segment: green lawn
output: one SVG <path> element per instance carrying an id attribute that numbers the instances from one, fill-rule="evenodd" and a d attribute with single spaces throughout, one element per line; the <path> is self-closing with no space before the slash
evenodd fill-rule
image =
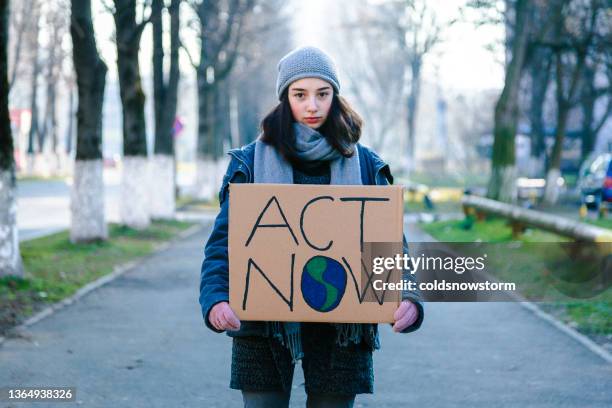
<path id="1" fill-rule="evenodd" d="M 473 187 L 476 186 L 486 186 L 489 177 L 485 174 L 466 174 L 461 176 L 438 172 L 434 173 L 413 172 L 408 179 L 412 182 L 426 185 L 429 187 L 459 187 L 463 188 L 469 186 Z M 397 183 L 407 181 L 405 177 L 400 176 Z"/>
<path id="2" fill-rule="evenodd" d="M 612 229 L 612 217 L 607 217 L 609 218 L 599 219 L 586 219 L 580 220 L 583 222 L 604 228 Z"/>
<path id="3" fill-rule="evenodd" d="M 105 241 L 80 244 L 70 244 L 68 230 L 25 242 L 20 245 L 25 271 L 25 278 L 6 277 L 0 278 L 0 335 L 47 303 L 56 302 L 71 295 L 84 285 L 102 276 L 112 272 L 115 266 L 125 263 L 151 253 L 157 244 L 167 241 L 194 224 L 189 222 L 169 221 L 154 221 L 148 229 L 140 231 L 113 224 L 109 225 L 109 239 Z"/>
<path id="4" fill-rule="evenodd" d="M 217 194 L 213 199 L 209 200 L 205 200 L 197 199 L 193 197 L 189 196 L 182 196 L 177 200 L 176 204 L 177 208 L 196 211 L 201 210 L 218 210 L 220 205 Z"/>
<path id="5" fill-rule="evenodd" d="M 517 283 L 517 287 L 521 288 L 523 295 L 528 298 L 537 297 L 545 290 L 547 302 L 538 303 L 541 307 L 584 333 L 597 336 L 606 336 L 612 334 L 612 289 L 608 289 L 592 297 L 581 297 L 586 291 L 591 290 L 590 283 L 576 286 L 576 282 L 590 282 L 593 273 L 600 272 L 596 263 L 588 261 L 593 258 L 586 256 L 586 260 L 574 259 L 563 250 L 563 244 L 559 245 L 554 243 L 570 242 L 567 238 L 536 229 L 528 229 L 516 242 L 522 243 L 520 249 L 513 250 L 511 259 L 503 255 L 490 257 L 491 265 L 489 272 L 501 281 Z M 495 218 L 477 222 L 472 217 L 457 221 L 443 221 L 419 225 L 422 229 L 441 242 L 467 242 L 506 243 L 513 242 L 512 231 L 506 220 Z M 604 227 L 609 226 L 609 219 L 595 224 Z M 519 266 L 514 268 L 507 268 L 508 263 Z M 554 277 L 556 286 L 552 287 L 551 282 Z"/>
<path id="6" fill-rule="evenodd" d="M 423 230 L 437 239 L 446 242 L 507 242 L 512 241 L 512 231 L 506 220 L 502 219 L 490 219 L 484 222 L 475 222 L 473 218 L 469 217 L 462 220 L 456 220 L 435 222 L 419 225 Z M 565 242 L 569 239 L 545 231 L 534 229 L 528 229 L 524 235 L 520 238 L 522 242 Z"/>

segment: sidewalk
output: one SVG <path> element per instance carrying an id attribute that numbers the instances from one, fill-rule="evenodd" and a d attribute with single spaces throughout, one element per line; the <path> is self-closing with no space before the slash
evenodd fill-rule
<path id="1" fill-rule="evenodd" d="M 0 386 L 77 386 L 77 400 L 83 407 L 224 407 L 241 406 L 242 400 L 239 392 L 229 389 L 231 341 L 227 336 L 216 334 L 204 327 L 197 298 L 200 266 L 210 224 L 200 232 L 147 259 L 143 264 L 50 317 L 28 328 L 25 338 L 7 340 L 0 348 Z M 357 397 L 355 407 L 556 407 L 608 407 L 612 405 L 612 366 L 575 341 L 514 303 L 448 304 L 427 303 L 425 324 L 419 332 L 406 335 L 393 334 L 388 325 L 381 325 L 382 350 L 375 352 L 376 394 Z M 304 406 L 305 398 L 301 368 L 297 367 L 291 406 Z M 410 242 L 428 238 L 410 224 L 407 234 Z M 15 407 L 41 407 L 40 403 L 16 403 Z"/>

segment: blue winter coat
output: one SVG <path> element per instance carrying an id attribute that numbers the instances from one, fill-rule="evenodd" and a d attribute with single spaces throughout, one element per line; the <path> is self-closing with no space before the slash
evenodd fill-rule
<path id="1" fill-rule="evenodd" d="M 232 149 L 228 153 L 231 157 L 219 194 L 220 212 L 216 218 L 212 232 L 205 247 L 204 253 L 205 257 L 201 269 L 200 291 L 199 300 L 203 317 L 207 327 L 216 332 L 221 332 L 213 327 L 208 318 L 210 311 L 215 304 L 224 301 L 229 302 L 228 233 L 228 220 L 229 208 L 228 191 L 229 183 L 245 182 L 252 183 L 254 179 L 253 169 L 254 165 L 255 141 L 238 149 Z M 389 166 L 372 150 L 358 143 L 357 148 L 360 162 L 362 183 L 366 185 L 384 185 L 393 184 L 393 178 Z M 261 322 L 242 321 L 240 331 L 228 331 L 227 334 L 233 337 L 259 335 L 265 335 L 265 325 Z M 408 333 L 416 330 L 421 326 L 424 315 L 423 305 L 418 294 L 405 291 L 402 295 L 402 299 L 409 299 L 417 305 L 419 316 L 414 324 L 405 329 L 402 333 Z M 414 276 L 408 273 L 403 278 L 414 280 Z M 407 243 L 404 236 L 404 252 L 408 253 Z"/>

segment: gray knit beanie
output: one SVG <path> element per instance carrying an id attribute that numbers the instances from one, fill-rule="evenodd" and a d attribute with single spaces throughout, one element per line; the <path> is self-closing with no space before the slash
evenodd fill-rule
<path id="1" fill-rule="evenodd" d="M 335 66 L 331 58 L 321 50 L 315 47 L 309 46 L 295 49 L 283 57 L 278 64 L 278 75 L 276 85 L 279 100 L 284 90 L 293 82 L 300 79 L 308 77 L 313 77 L 322 79 L 330 83 L 334 89 L 335 93 L 339 93 L 340 87 Z"/>

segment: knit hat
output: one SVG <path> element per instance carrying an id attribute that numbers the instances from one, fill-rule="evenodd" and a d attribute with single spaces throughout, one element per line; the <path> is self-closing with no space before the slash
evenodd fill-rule
<path id="1" fill-rule="evenodd" d="M 331 58 L 321 50 L 315 47 L 308 46 L 295 49 L 283 57 L 278 64 L 278 75 L 276 85 L 279 100 L 284 90 L 293 82 L 300 79 L 308 77 L 313 77 L 322 79 L 330 83 L 336 93 L 339 93 L 340 87 L 335 66 Z"/>

